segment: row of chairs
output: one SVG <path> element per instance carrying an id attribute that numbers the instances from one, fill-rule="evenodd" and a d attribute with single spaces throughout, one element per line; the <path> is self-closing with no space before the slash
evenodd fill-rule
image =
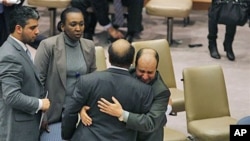
<path id="1" fill-rule="evenodd" d="M 185 68 L 183 70 L 183 81 L 184 91 L 177 88 L 175 78 L 171 55 L 169 45 L 166 39 L 158 39 L 160 40 L 139 41 L 131 43 L 135 48 L 137 52 L 141 48 L 147 47 L 152 48 L 158 51 L 160 57 L 158 69 L 164 81 L 170 89 L 171 93 L 171 97 L 173 101 L 173 110 L 176 112 L 186 111 L 186 115 L 187 131 L 190 135 L 189 137 L 183 133 L 175 130 L 165 126 L 164 136 L 165 134 L 164 141 L 183 141 L 188 140 L 211 141 L 229 141 L 229 130 L 230 124 L 236 124 L 237 120 L 231 117 L 229 107 L 224 77 L 222 68 L 218 65 L 200 66 Z M 99 63 L 102 62 L 106 64 L 104 49 L 101 47 L 96 47 L 97 53 L 97 66 L 98 70 L 104 70 L 107 66 L 100 65 Z M 102 52 L 100 56 L 98 50 Z"/>

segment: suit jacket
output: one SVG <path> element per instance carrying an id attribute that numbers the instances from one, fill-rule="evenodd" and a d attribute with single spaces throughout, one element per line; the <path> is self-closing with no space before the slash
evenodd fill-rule
<path id="1" fill-rule="evenodd" d="M 43 84 L 48 92 L 48 98 L 51 100 L 50 109 L 46 112 L 45 121 L 47 117 L 48 123 L 53 123 L 61 121 L 62 108 L 63 106 L 66 93 L 66 58 L 64 37 L 63 32 L 61 34 L 46 39 L 41 42 L 37 50 L 35 58 L 35 64 L 38 69 L 40 73 L 40 78 Z M 87 70 L 88 73 L 92 72 L 96 70 L 96 66 L 95 47 L 93 41 L 81 38 L 80 41 L 81 46 L 83 55 L 86 62 Z"/>
<path id="2" fill-rule="evenodd" d="M 158 71 L 157 70 L 155 79 L 150 82 L 151 87 L 152 86 L 154 94 L 154 98 L 152 103 L 152 107 L 150 109 L 148 113 L 144 114 L 129 113 L 129 116 L 127 122 L 127 127 L 133 129 L 140 131 L 138 132 L 137 141 L 163 141 L 164 130 L 163 128 L 167 121 L 165 113 L 166 112 L 169 99 L 170 95 L 171 95 L 169 90 L 168 88 L 163 81 Z M 130 72 L 136 78 L 135 69 L 131 69 Z"/>
<path id="3" fill-rule="evenodd" d="M 4 42 L 6 40 L 7 40 L 9 33 L 10 35 L 9 26 L 9 18 L 11 11 L 12 11 L 16 8 L 20 6 L 22 6 L 22 5 L 24 1 L 25 0 L 20 0 L 22 1 L 18 4 L 14 4 L 10 6 L 4 6 L 3 4 L 3 11 L 4 9 L 3 13 L 0 13 L 0 48 L 1 46 Z"/>
<path id="4" fill-rule="evenodd" d="M 10 37 L 9 36 L 7 40 L 0 49 L 0 79 L 1 83 L 0 100 L 0 141 L 39 141 L 39 123 L 41 116 L 41 112 L 36 113 L 39 106 L 39 102 L 38 98 L 44 98 L 44 90 L 42 84 L 39 79 L 38 73 L 35 68 L 31 60 L 24 50 L 15 40 Z"/>
<path id="5" fill-rule="evenodd" d="M 116 97 L 120 102 L 125 110 L 134 112 L 139 113 L 144 113 L 148 111 L 151 106 L 152 101 L 153 97 L 153 93 L 151 87 L 135 79 L 130 75 L 128 71 L 118 69 L 111 68 L 107 70 L 100 72 L 96 72 L 86 75 L 82 76 L 77 84 L 74 92 L 70 100 L 65 104 L 65 108 L 63 113 L 62 124 L 62 135 L 63 139 L 71 139 L 71 141 L 87 140 L 90 141 L 136 141 L 136 131 L 131 129 L 126 128 L 125 122 L 120 122 L 117 118 L 106 114 L 101 112 L 97 106 L 97 102 L 100 98 L 104 98 L 110 101 L 112 96 Z M 80 122 L 76 130 L 76 125 L 79 112 L 83 105 L 87 105 L 92 108 L 87 112 L 92 119 L 94 124 L 90 126 L 85 126 Z"/>

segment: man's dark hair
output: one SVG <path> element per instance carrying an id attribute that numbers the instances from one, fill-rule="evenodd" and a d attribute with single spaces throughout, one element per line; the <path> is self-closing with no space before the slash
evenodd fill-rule
<path id="1" fill-rule="evenodd" d="M 145 49 L 150 49 L 154 51 L 155 53 L 155 55 L 154 55 L 157 62 L 156 68 L 158 68 L 159 61 L 159 57 L 158 53 L 155 49 L 149 48 L 143 48 L 139 50 L 136 55 L 135 62 L 135 68 L 137 66 L 139 58 L 141 57 L 144 52 Z"/>
<path id="2" fill-rule="evenodd" d="M 128 51 L 121 53 L 123 54 L 116 53 L 118 52 L 114 50 L 112 46 L 112 44 L 108 49 L 109 56 L 109 60 L 111 64 L 112 65 L 120 67 L 131 67 L 129 66 L 133 63 L 134 53 L 135 55 L 135 50 L 133 46 L 131 44 L 130 47 L 126 50 Z"/>
<path id="3" fill-rule="evenodd" d="M 10 14 L 9 21 L 9 27 L 10 33 L 13 33 L 15 29 L 16 24 L 17 25 L 20 25 L 21 27 L 25 27 L 25 24 L 26 26 L 28 20 L 32 19 L 39 20 L 40 17 L 38 11 L 37 11 L 34 9 L 30 7 L 26 6 L 18 6 L 20 7 L 16 7 Z"/>

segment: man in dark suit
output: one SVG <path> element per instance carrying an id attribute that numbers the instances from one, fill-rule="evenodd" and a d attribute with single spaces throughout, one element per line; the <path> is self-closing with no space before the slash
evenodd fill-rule
<path id="1" fill-rule="evenodd" d="M 7 0 L 3 0 L 2 7 L 2 9 L 3 11 L 0 10 L 0 47 L 8 37 L 9 33 L 10 35 L 9 22 L 10 18 L 9 17 L 11 12 L 16 8 L 22 6 L 25 0 L 16 0 L 16 3 L 11 2 Z M 45 39 L 46 37 L 42 35 L 39 34 L 36 38 L 34 42 L 28 43 L 30 46 L 36 49 L 37 49 L 39 44 L 40 44 L 41 40 Z M 0 6 L 1 8 L 1 3 Z"/>
<path id="2" fill-rule="evenodd" d="M 23 4 L 24 0 L 17 1 L 17 3 L 9 3 L 8 0 L 2 0 L 2 12 L 0 12 L 0 48 L 1 46 L 7 38 L 10 32 L 9 31 L 9 24 L 8 24 L 10 12 L 17 7 L 21 6 Z"/>
<path id="3" fill-rule="evenodd" d="M 8 38 L 0 49 L 0 80 L 1 84 L 0 99 L 0 141 L 39 141 L 39 124 L 41 117 L 41 111 L 47 111 L 50 105 L 49 99 L 43 97 L 45 97 L 44 87 L 39 79 L 38 73 L 34 67 L 33 62 L 26 44 L 34 41 L 39 32 L 38 27 L 38 22 L 39 16 L 38 12 L 31 8 L 25 6 L 19 7 L 12 11 L 10 15 L 10 20 L 9 24 L 11 33 Z"/>
<path id="4" fill-rule="evenodd" d="M 72 0 L 71 3 L 72 6 L 81 9 L 85 17 L 85 24 L 84 37 L 90 39 L 91 39 L 94 34 L 97 21 L 106 29 L 111 37 L 115 39 L 122 38 L 124 37 L 122 33 L 116 28 L 115 29 L 111 22 L 109 18 L 109 12 L 108 14 L 109 8 L 109 3 L 115 0 Z M 134 37 L 143 30 L 142 21 L 142 12 L 144 0 L 122 0 L 122 5 L 128 7 L 127 26 L 128 30 L 126 35 L 125 38 L 130 42 L 132 42 Z M 94 13 L 88 13 L 86 9 L 90 7 L 94 8 Z"/>
<path id="5" fill-rule="evenodd" d="M 163 141 L 164 131 L 163 127 L 166 123 L 166 118 L 165 114 L 170 96 L 170 92 L 168 88 L 163 81 L 157 69 L 158 64 L 159 60 L 159 55 L 155 50 L 147 48 L 142 48 L 144 49 L 139 50 L 136 56 L 135 64 L 136 68 L 130 69 L 130 73 L 136 78 L 147 84 L 151 85 L 153 89 L 154 93 L 154 97 L 152 105 L 149 112 L 145 114 L 141 114 L 130 112 L 132 111 L 126 112 L 128 111 L 123 110 L 121 104 L 114 97 L 114 103 L 109 102 L 104 99 L 98 102 L 102 112 L 106 113 L 113 116 L 123 118 L 127 125 L 127 128 L 138 130 L 137 141 Z M 81 114 L 81 119 L 84 125 L 88 125 L 92 124 L 92 120 L 82 109 Z M 119 117 L 123 111 L 124 117 Z M 89 107 L 83 107 L 86 109 Z"/>
<path id="6" fill-rule="evenodd" d="M 76 85 L 74 92 L 70 100 L 66 102 L 62 118 L 62 138 L 67 140 L 76 141 L 82 140 L 95 141 L 136 141 L 136 130 L 128 129 L 124 123 L 119 121 L 116 117 L 110 116 L 106 114 L 101 112 L 97 106 L 97 102 L 100 98 L 104 98 L 110 101 L 113 95 L 119 100 L 125 110 L 137 113 L 143 113 L 147 112 L 151 106 L 153 95 L 152 88 L 148 85 L 144 84 L 138 80 L 135 79 L 129 74 L 128 69 L 133 61 L 134 52 L 134 48 L 127 41 L 123 39 L 119 39 L 110 46 L 108 50 L 109 56 L 109 60 L 111 64 L 110 68 L 104 71 L 99 72 L 95 72 L 80 77 L 79 81 Z M 85 126 L 81 123 L 78 124 L 76 129 L 76 124 L 78 120 L 78 114 L 83 106 L 83 105 L 87 105 L 91 107 L 89 114 L 96 123 L 91 126 Z"/>

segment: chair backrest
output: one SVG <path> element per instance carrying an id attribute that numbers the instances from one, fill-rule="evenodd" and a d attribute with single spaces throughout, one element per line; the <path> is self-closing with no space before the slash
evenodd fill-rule
<path id="1" fill-rule="evenodd" d="M 131 44 L 135 47 L 136 53 L 139 49 L 144 48 L 151 48 L 155 49 L 158 53 L 159 55 L 159 59 L 158 70 L 160 73 L 165 84 L 170 88 L 176 88 L 176 84 L 174 72 L 172 61 L 172 59 L 170 51 L 169 45 L 166 39 L 159 39 L 157 40 L 140 41 L 134 42 Z M 133 64 L 134 66 L 134 63 Z"/>
<path id="2" fill-rule="evenodd" d="M 99 71 L 107 69 L 106 59 L 105 52 L 103 48 L 104 47 L 98 46 L 96 46 L 95 49 L 96 57 L 96 61 L 97 71 Z"/>
<path id="3" fill-rule="evenodd" d="M 70 4 L 71 0 L 27 0 L 27 2 L 29 5 L 36 6 L 46 7 L 55 8 L 65 8 L 69 6 L 70 6 Z"/>
<path id="4" fill-rule="evenodd" d="M 223 72 L 221 66 L 217 65 L 210 65 L 206 66 L 202 66 L 185 68 L 183 71 L 184 85 L 184 92 L 185 104 L 187 123 L 191 122 L 190 121 L 203 119 L 220 117 L 225 116 L 230 116 L 229 106 L 228 101 L 225 83 Z"/>

